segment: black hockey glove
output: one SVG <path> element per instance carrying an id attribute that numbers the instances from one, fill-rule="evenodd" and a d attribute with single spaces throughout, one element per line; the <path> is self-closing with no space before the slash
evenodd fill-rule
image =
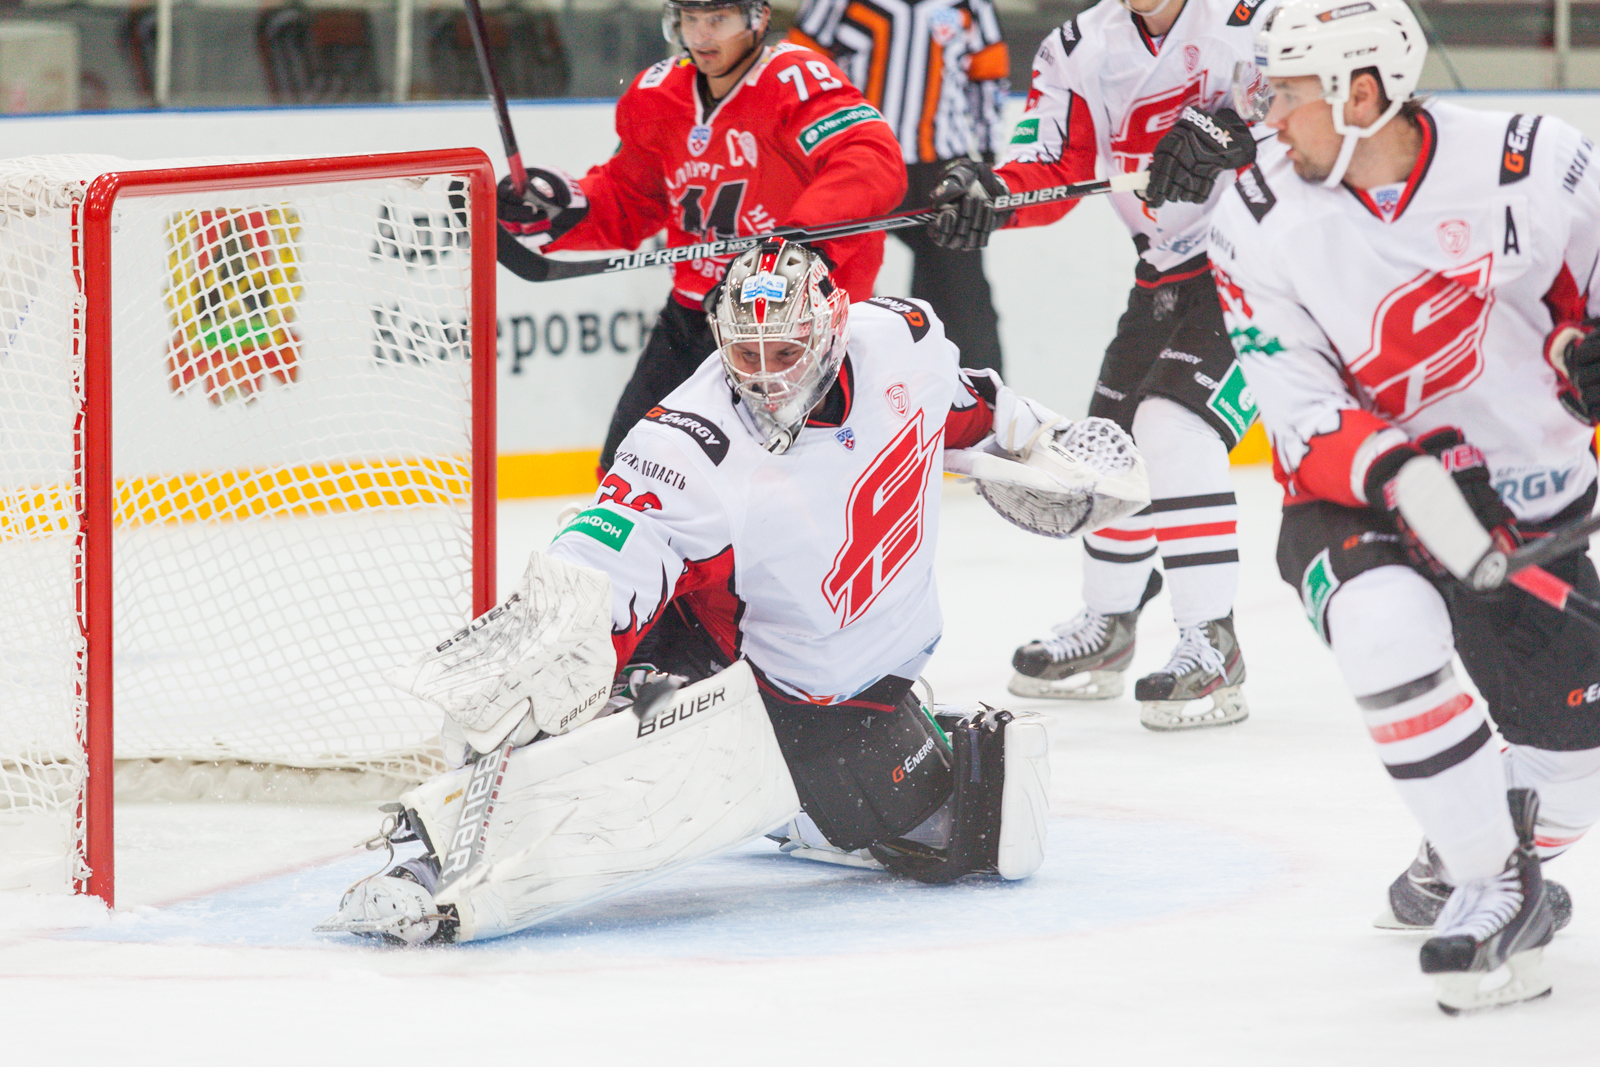
<path id="1" fill-rule="evenodd" d="M 1600 333 L 1595 330 L 1600 320 L 1588 320 L 1582 323 L 1560 322 L 1547 338 L 1543 355 L 1557 375 L 1558 398 L 1565 408 L 1582 422 L 1591 425 L 1600 424 Z"/>
<path id="2" fill-rule="evenodd" d="M 528 184 L 520 196 L 513 191 L 509 174 L 497 184 L 497 217 L 502 228 L 531 247 L 539 248 L 561 237 L 583 220 L 588 208 L 586 197 L 578 183 L 562 172 L 530 167 L 527 172 Z"/>
<path id="3" fill-rule="evenodd" d="M 1010 219 L 1011 211 L 995 212 L 992 201 L 994 197 L 1009 194 L 1008 186 L 986 164 L 973 160 L 961 159 L 949 163 L 931 193 L 927 204 L 938 212 L 928 225 L 929 236 L 939 246 L 959 251 L 975 251 L 986 246 L 989 235 Z"/>
<path id="4" fill-rule="evenodd" d="M 1506 554 L 1523 541 L 1514 517 L 1493 487 L 1483 454 L 1454 427 L 1444 427 L 1385 452 L 1371 464 L 1364 484 L 1369 504 L 1392 519 L 1411 563 L 1424 574 L 1436 578 L 1451 577 L 1452 571 L 1435 553 L 1444 546 L 1428 544 L 1429 537 L 1413 528 L 1400 513 L 1401 503 L 1396 478 L 1401 468 L 1417 457 L 1427 455 L 1439 460 L 1479 524 L 1488 533 L 1494 548 Z"/>
<path id="5" fill-rule="evenodd" d="M 1155 208 L 1168 201 L 1203 203 L 1210 197 L 1218 175 L 1224 168 L 1233 170 L 1250 165 L 1255 160 L 1256 146 L 1248 126 L 1232 109 L 1223 108 L 1211 116 L 1191 106 L 1184 108 L 1177 122 L 1157 143 L 1149 169 L 1149 183 L 1143 197 L 1151 208 Z"/>

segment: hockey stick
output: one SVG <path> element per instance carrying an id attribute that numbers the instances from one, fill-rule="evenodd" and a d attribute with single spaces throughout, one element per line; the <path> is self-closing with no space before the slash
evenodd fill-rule
<path id="1" fill-rule="evenodd" d="M 512 751 L 516 734 L 515 729 L 496 749 L 479 757 L 474 763 L 465 791 L 462 809 L 455 832 L 440 858 L 441 869 L 439 882 L 434 894 L 436 898 L 447 888 L 458 881 L 477 865 L 482 857 L 490 824 Z"/>
<path id="2" fill-rule="evenodd" d="M 479 67 L 491 102 L 494 107 L 514 191 L 520 196 L 527 183 L 527 177 L 510 119 L 505 94 L 490 56 L 486 23 L 479 0 L 464 0 L 468 22 Z"/>
<path id="3" fill-rule="evenodd" d="M 1543 564 L 1568 554 L 1587 544 L 1590 536 L 1600 529 L 1600 515 L 1593 515 L 1556 531 L 1544 538 L 1517 549 L 1507 557 L 1507 581 L 1552 607 L 1600 629 L 1600 603 L 1574 590 L 1571 585 L 1545 570 Z"/>
<path id="4" fill-rule="evenodd" d="M 754 247 L 774 235 L 805 244 L 863 234 L 926 225 L 938 212 L 920 208 L 808 229 L 795 227 L 778 229 L 766 234 L 723 239 L 589 260 L 567 261 L 550 259 L 531 252 L 502 229 L 498 237 L 501 262 L 527 281 L 541 282 L 581 277 L 737 254 Z M 995 197 L 992 204 L 996 212 L 1113 192 L 1140 192 L 1148 185 L 1148 172 L 1117 174 L 1108 179 L 1060 185 Z"/>

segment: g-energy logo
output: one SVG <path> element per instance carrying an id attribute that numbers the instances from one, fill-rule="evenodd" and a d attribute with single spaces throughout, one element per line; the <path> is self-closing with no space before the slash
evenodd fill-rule
<path id="1" fill-rule="evenodd" d="M 1251 21 L 1264 0 L 1238 0 L 1229 17 L 1226 24 L 1230 26 L 1245 26 Z"/>
<path id="2" fill-rule="evenodd" d="M 873 296 L 865 302 L 899 314 L 906 322 L 914 342 L 920 341 L 929 331 L 929 322 L 925 313 L 914 304 L 887 296 Z"/>
<path id="3" fill-rule="evenodd" d="M 915 771 L 920 764 L 933 752 L 935 745 L 934 739 L 930 736 L 916 751 L 895 767 L 891 775 L 892 779 L 895 783 L 903 782 L 908 775 Z"/>
<path id="4" fill-rule="evenodd" d="M 690 413 L 665 408 L 658 405 L 644 414 L 644 419 L 677 429 L 691 437 L 714 464 L 719 465 L 726 457 L 729 445 L 728 440 L 717 427 L 701 417 Z"/>
<path id="5" fill-rule="evenodd" d="M 1499 179 L 1499 184 L 1503 186 L 1519 181 L 1527 176 L 1535 139 L 1541 117 L 1537 115 L 1519 115 L 1512 116 L 1508 124 L 1504 142 Z"/>

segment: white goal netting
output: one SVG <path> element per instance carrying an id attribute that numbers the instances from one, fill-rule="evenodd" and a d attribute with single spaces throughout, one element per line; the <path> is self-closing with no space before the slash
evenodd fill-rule
<path id="1" fill-rule="evenodd" d="M 473 395 L 467 333 L 472 307 L 467 181 L 457 174 L 122 195 L 113 206 L 110 253 L 113 675 L 117 760 L 235 761 L 303 768 L 357 768 L 417 780 L 436 766 L 437 715 L 378 676 L 470 617 L 475 537 L 471 512 Z M 93 271 L 82 240 L 84 190 L 99 173 L 170 165 L 81 156 L 0 160 L 0 887 L 46 888 L 84 878 L 81 796 L 86 775 L 83 608 L 103 578 L 90 568 L 82 535 L 84 466 L 95 428 L 85 421 L 85 324 L 93 313 Z"/>

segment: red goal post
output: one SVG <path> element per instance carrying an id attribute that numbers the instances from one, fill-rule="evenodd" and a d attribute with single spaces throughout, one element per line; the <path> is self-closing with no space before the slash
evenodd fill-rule
<path id="1" fill-rule="evenodd" d="M 316 159 L 211 163 L 99 172 L 58 214 L 70 231 L 54 256 L 51 231 L 0 241 L 0 288 L 9 265 L 20 280 L 0 295 L 0 391 L 15 389 L 21 413 L 56 403 L 24 395 L 53 358 L 44 266 L 71 256 L 71 345 L 63 364 L 76 405 L 69 504 L 54 475 L 21 470 L 1 485 L 0 546 L 55 596 L 63 536 L 70 533 L 76 627 L 73 707 L 85 760 L 79 773 L 57 742 L 37 743 L 28 724 L 0 737 L 0 808 L 49 807 L 37 798 L 75 787 L 70 887 L 114 902 L 113 760 L 122 756 L 113 703 L 128 700 L 141 754 L 152 758 L 237 759 L 307 767 L 426 766 L 420 709 L 406 708 L 407 726 L 388 733 L 385 719 L 408 698 L 387 696 L 376 672 L 494 604 L 495 590 L 495 198 L 493 166 L 480 150 L 463 149 Z M 23 690 L 58 667 L 53 646 L 11 655 L 10 690 L 0 690 L 0 719 L 24 724 L 35 707 L 57 707 L 63 698 Z M 33 204 L 13 211 L 16 231 L 51 211 Z M 125 464 L 112 445 L 134 440 L 150 454 Z M 0 212 L 15 205 L 27 176 L 0 190 Z M 284 680 L 301 687 L 278 697 L 283 719 L 263 694 Z M 203 443 L 189 428 L 203 422 L 220 429 Z M 143 242 L 131 267 L 119 248 Z M 167 407 L 149 411 L 141 398 L 159 395 Z"/>

